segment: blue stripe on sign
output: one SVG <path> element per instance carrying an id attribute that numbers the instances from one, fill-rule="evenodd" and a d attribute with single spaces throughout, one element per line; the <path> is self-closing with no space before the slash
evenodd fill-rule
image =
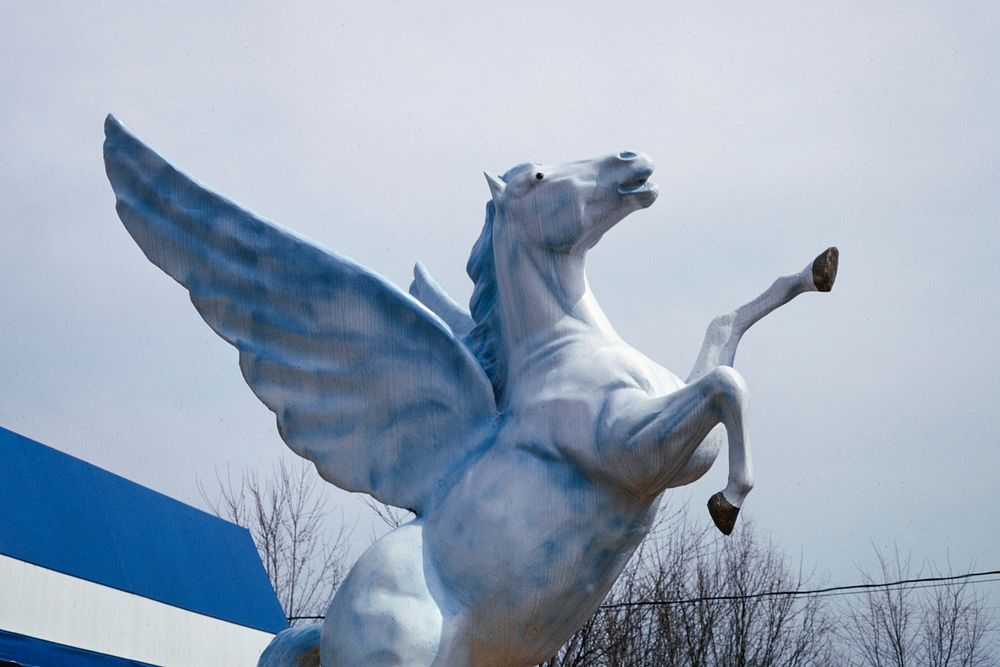
<path id="1" fill-rule="evenodd" d="M 287 622 L 263 568 L 249 533 L 244 529 L 68 455 L 0 427 L 0 553 L 30 563 L 212 617 L 272 633 L 287 627 Z"/>
<path id="2" fill-rule="evenodd" d="M 51 667 L 57 665 L 61 667 L 155 667 L 149 664 L 88 651 L 0 630 L 0 662 L 11 662 L 22 667 Z"/>

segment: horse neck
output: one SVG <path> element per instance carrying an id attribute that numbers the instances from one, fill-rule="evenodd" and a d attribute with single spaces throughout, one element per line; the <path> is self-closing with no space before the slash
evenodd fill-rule
<path id="1" fill-rule="evenodd" d="M 519 242 L 508 232 L 494 234 L 495 260 L 498 268 L 497 285 L 502 318 L 503 352 L 506 356 L 508 369 L 514 371 L 518 366 L 518 362 L 542 347 L 548 346 L 570 336 L 591 334 L 612 337 L 618 337 L 593 295 L 586 276 L 584 251 L 557 252 Z"/>

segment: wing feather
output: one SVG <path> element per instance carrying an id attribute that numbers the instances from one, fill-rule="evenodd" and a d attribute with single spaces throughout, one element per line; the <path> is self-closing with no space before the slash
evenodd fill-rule
<path id="1" fill-rule="evenodd" d="M 454 335 L 460 340 L 464 340 L 475 327 L 475 323 L 468 310 L 456 303 L 432 277 L 424 266 L 418 262 L 414 268 L 414 276 L 408 292 L 445 321 Z"/>
<path id="2" fill-rule="evenodd" d="M 282 439 L 298 454 L 314 462 L 322 477 L 342 488 L 369 493 L 381 501 L 422 513 L 445 488 L 463 462 L 488 445 L 497 419 L 491 384 L 475 359 L 437 316 L 377 275 L 290 232 L 257 217 L 192 181 L 139 141 L 110 116 L 106 122 L 105 161 L 121 220 L 148 258 L 189 290 L 192 302 L 210 327 L 239 350 L 240 371 L 254 392 L 275 414 Z"/>

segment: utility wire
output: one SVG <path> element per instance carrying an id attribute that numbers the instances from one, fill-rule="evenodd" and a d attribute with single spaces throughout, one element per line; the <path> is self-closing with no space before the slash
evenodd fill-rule
<path id="1" fill-rule="evenodd" d="M 666 606 L 715 601 L 731 601 L 757 599 L 775 597 L 793 597 L 839 595 L 856 593 L 876 589 L 890 589 L 913 584 L 931 584 L 931 586 L 912 586 L 916 588 L 930 587 L 956 581 L 972 579 L 978 577 L 1000 575 L 1000 569 L 945 577 L 932 577 L 907 579 L 890 582 L 847 585 L 805 590 L 769 591 L 751 594 L 708 596 L 676 600 L 645 600 L 605 604 L 600 606 L 598 610 L 610 610 L 629 607 L 656 606 Z M 1000 579 L 990 579 L 971 583 L 984 583 Z"/>
<path id="2" fill-rule="evenodd" d="M 949 586 L 951 582 L 941 582 L 937 583 L 931 583 L 920 585 L 909 586 L 905 590 L 919 590 Z M 820 594 L 818 594 L 814 597 L 834 597 L 859 594 L 865 591 L 853 590 L 842 591 Z M 988 579 L 982 579 L 974 581 L 968 583 L 986 583 L 1000 581 L 1000 577 Z M 890 587 L 886 590 L 892 590 Z"/>
<path id="3" fill-rule="evenodd" d="M 895 588 L 912 585 L 912 589 L 932 588 L 946 585 L 952 582 L 990 576 L 995 578 L 973 581 L 969 583 L 984 583 L 1000 581 L 1000 570 L 994 570 L 943 577 L 931 577 L 907 579 L 890 582 L 847 585 L 805 590 L 769 591 L 751 594 L 710 596 L 673 600 L 645 600 L 604 604 L 599 607 L 597 611 L 609 611 L 622 608 L 639 607 L 667 606 L 717 601 L 731 601 L 757 599 L 776 597 L 798 597 L 813 596 L 820 597 L 855 594 L 870 590 Z M 324 620 L 326 616 L 294 616 L 288 618 L 289 621 L 302 620 Z"/>

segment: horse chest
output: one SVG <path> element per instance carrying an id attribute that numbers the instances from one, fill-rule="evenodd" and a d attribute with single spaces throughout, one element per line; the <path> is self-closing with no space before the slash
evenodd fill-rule
<path id="1" fill-rule="evenodd" d="M 516 441 L 523 446 L 530 446 L 568 454 L 585 449 L 594 450 L 613 415 L 608 406 L 621 404 L 626 396 L 638 399 L 664 395 L 684 386 L 679 378 L 621 341 L 592 336 L 580 337 L 558 347 L 554 351 L 544 350 L 528 358 L 522 367 L 524 371 L 511 388 L 506 439 Z"/>

